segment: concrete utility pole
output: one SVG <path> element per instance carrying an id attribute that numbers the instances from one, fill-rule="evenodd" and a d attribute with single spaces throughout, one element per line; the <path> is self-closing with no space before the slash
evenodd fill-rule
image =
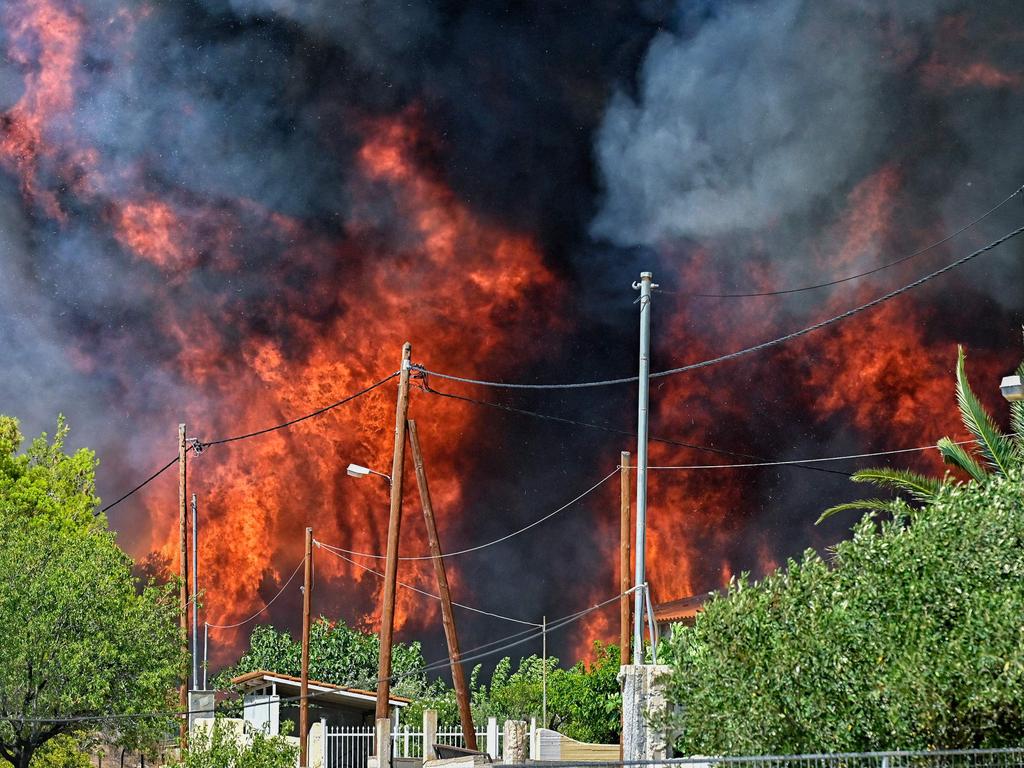
<path id="1" fill-rule="evenodd" d="M 630 659 L 630 640 L 631 634 L 630 617 L 630 597 L 627 593 L 630 588 L 630 551 L 631 523 L 629 463 L 631 453 L 624 451 L 620 453 L 620 620 L 620 664 L 628 664 Z"/>
<path id="2" fill-rule="evenodd" d="M 546 614 L 542 618 L 542 728 L 548 728 L 547 715 L 547 661 L 546 638 L 547 629 Z"/>
<path id="3" fill-rule="evenodd" d="M 643 618 L 644 600 L 642 586 L 647 581 L 645 572 L 647 493 L 648 440 L 651 296 L 653 285 L 653 276 L 651 272 L 641 272 L 639 282 L 634 282 L 633 287 L 640 290 L 640 347 L 639 360 L 637 462 L 635 571 L 634 586 L 638 589 L 634 594 L 634 633 L 633 664 L 638 665 L 643 663 Z"/>
<path id="4" fill-rule="evenodd" d="M 396 589 L 399 539 L 400 534 L 406 424 L 408 408 L 411 344 L 407 341 L 403 346 L 396 409 L 394 450 L 391 477 L 389 522 L 382 604 L 376 710 L 376 720 L 390 718 L 390 685 L 395 593 Z M 378 755 L 380 761 L 386 756 Z"/>
<path id="5" fill-rule="evenodd" d="M 192 493 L 191 498 L 192 555 L 192 611 L 192 685 L 193 689 L 199 689 L 198 644 L 198 550 L 197 527 L 197 500 L 196 495 Z"/>
<path id="6" fill-rule="evenodd" d="M 188 626 L 187 622 L 188 600 L 188 564 L 187 541 L 187 496 L 186 473 L 187 468 L 186 433 L 186 425 L 181 422 L 178 426 L 179 516 L 180 572 L 180 618 L 181 640 L 186 652 L 188 648 Z M 183 713 L 188 710 L 188 676 L 186 672 L 180 686 L 179 705 Z M 183 716 L 179 730 L 179 744 L 182 749 L 187 745 L 187 730 L 188 716 Z"/>
<path id="7" fill-rule="evenodd" d="M 304 571 L 301 660 L 299 728 L 299 768 L 305 768 L 308 764 L 308 740 L 309 722 L 308 699 L 309 655 L 310 629 L 310 616 L 312 585 L 312 552 L 313 530 L 310 526 L 305 529 Z"/>
<path id="8" fill-rule="evenodd" d="M 433 508 L 419 443 L 416 421 L 408 420 L 408 435 L 413 457 L 415 471 L 426 527 L 429 545 L 440 597 L 443 626 L 448 648 L 453 681 L 466 748 L 477 751 L 477 745 L 469 698 L 469 693 L 462 664 L 449 586 L 437 531 Z"/>

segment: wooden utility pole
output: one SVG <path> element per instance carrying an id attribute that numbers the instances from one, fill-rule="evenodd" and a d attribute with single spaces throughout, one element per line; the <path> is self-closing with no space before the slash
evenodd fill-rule
<path id="1" fill-rule="evenodd" d="M 439 539 L 415 421 L 408 420 L 409 441 L 412 451 L 417 483 L 426 526 L 429 545 L 438 586 L 444 631 L 447 642 L 453 681 L 466 748 L 477 751 L 477 745 L 469 698 L 469 693 L 461 660 L 458 640 L 448 581 Z"/>
<path id="2" fill-rule="evenodd" d="M 310 618 L 312 583 L 312 552 L 313 530 L 310 526 L 305 531 L 303 605 L 302 626 L 299 730 L 300 768 L 308 767 L 308 738 L 309 724 L 308 701 L 309 653 L 310 633 Z"/>
<path id="3" fill-rule="evenodd" d="M 389 525 L 382 602 L 379 661 L 377 687 L 376 720 L 390 718 L 390 685 L 395 593 L 396 588 L 402 500 L 402 493 L 411 353 L 411 344 L 407 341 L 403 346 L 396 409 L 394 450 L 391 477 Z"/>
<path id="4" fill-rule="evenodd" d="M 187 492 L 186 477 L 187 464 L 186 437 L 186 425 L 181 422 L 178 426 L 178 447 L 179 497 L 180 579 L 180 617 L 181 639 L 187 652 L 188 646 L 188 565 L 186 496 Z M 181 712 L 186 713 L 188 709 L 188 675 L 186 671 L 180 687 L 179 705 Z M 179 729 L 179 744 L 182 749 L 187 745 L 189 715 L 183 714 Z"/>
<path id="5" fill-rule="evenodd" d="M 631 526 L 630 504 L 631 500 L 629 468 L 630 453 L 623 451 L 620 455 L 620 617 L 620 656 L 621 664 L 629 664 L 631 656 L 631 634 L 630 595 L 626 594 L 630 588 L 631 564 L 630 550 Z"/>

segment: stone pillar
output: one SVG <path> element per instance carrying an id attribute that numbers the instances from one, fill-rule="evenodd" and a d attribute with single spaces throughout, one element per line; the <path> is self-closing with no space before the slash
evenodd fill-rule
<path id="1" fill-rule="evenodd" d="M 437 740 L 437 726 L 438 716 L 436 710 L 428 709 L 423 710 L 423 756 L 424 762 L 437 759 L 433 747 Z"/>
<path id="2" fill-rule="evenodd" d="M 503 745 L 502 762 L 509 764 L 522 764 L 526 762 L 527 758 L 528 725 L 526 721 L 517 721 L 509 720 L 504 722 L 503 735 Z"/>
<path id="3" fill-rule="evenodd" d="M 391 718 L 380 718 L 375 721 L 374 752 L 377 759 L 377 768 L 390 768 L 392 761 L 390 737 L 391 733 Z"/>
<path id="4" fill-rule="evenodd" d="M 188 697 L 188 723 L 189 733 L 193 730 L 196 719 L 208 719 L 212 720 L 215 716 L 215 691 L 191 690 Z"/>
<path id="5" fill-rule="evenodd" d="M 654 761 L 668 758 L 670 746 L 663 726 L 652 727 L 651 722 L 659 722 L 667 712 L 665 689 L 670 669 L 668 665 L 625 665 L 620 668 L 619 679 L 623 697 L 623 759 L 627 761 Z"/>
<path id="6" fill-rule="evenodd" d="M 324 764 L 324 754 L 326 742 L 326 724 L 324 718 L 319 721 L 311 724 L 308 735 L 307 744 L 307 764 L 308 768 L 323 768 Z"/>

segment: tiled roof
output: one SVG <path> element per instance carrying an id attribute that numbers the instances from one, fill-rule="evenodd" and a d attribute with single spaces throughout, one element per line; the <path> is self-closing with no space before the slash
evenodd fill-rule
<path id="1" fill-rule="evenodd" d="M 663 624 L 677 622 L 691 622 L 712 593 L 690 596 L 654 605 L 653 610 L 656 623 Z"/>
<path id="2" fill-rule="evenodd" d="M 264 680 L 271 681 L 271 679 L 279 681 L 283 680 L 301 686 L 301 677 L 263 670 L 257 670 L 231 678 L 231 684 L 238 686 L 260 682 Z M 307 684 L 323 689 L 327 689 L 342 694 L 348 693 L 363 696 L 375 697 L 377 692 L 368 690 L 336 685 L 331 683 L 309 680 Z M 410 698 L 392 695 L 389 698 L 390 703 L 403 705 L 411 702 Z"/>

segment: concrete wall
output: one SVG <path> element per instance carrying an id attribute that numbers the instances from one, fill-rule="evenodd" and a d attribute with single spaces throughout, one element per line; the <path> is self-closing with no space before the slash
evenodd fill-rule
<path id="1" fill-rule="evenodd" d="M 531 746 L 530 761 L 618 761 L 620 754 L 620 748 L 618 744 L 609 745 L 580 742 L 552 730 L 540 728 L 534 732 Z"/>

